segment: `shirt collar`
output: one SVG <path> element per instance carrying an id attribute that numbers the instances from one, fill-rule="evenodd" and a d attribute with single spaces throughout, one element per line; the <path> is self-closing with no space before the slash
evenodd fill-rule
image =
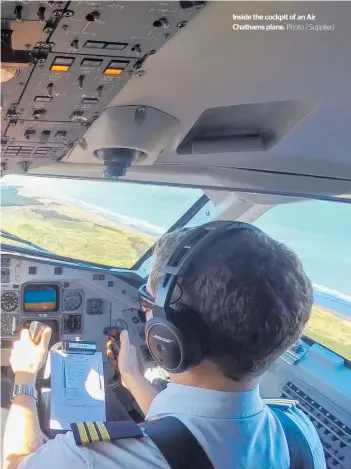
<path id="1" fill-rule="evenodd" d="M 185 414 L 211 418 L 225 419 L 232 418 L 232 419 L 250 417 L 260 412 L 263 408 L 263 402 L 260 396 L 258 387 L 252 391 L 240 392 L 226 392 L 171 383 L 167 388 L 158 394 L 152 402 L 146 417 L 148 419 L 165 414 Z"/>

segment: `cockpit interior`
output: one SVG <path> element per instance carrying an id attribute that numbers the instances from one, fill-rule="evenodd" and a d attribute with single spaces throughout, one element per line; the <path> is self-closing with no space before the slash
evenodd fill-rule
<path id="1" fill-rule="evenodd" d="M 251 223 L 296 250 L 313 284 L 315 301 L 311 317 L 299 342 L 284 353 L 264 375 L 260 388 L 263 398 L 293 398 L 314 423 L 323 445 L 328 469 L 351 469 L 351 79 L 351 2 L 123 1 L 1 1 L 1 421 L 5 423 L 13 378 L 9 363 L 11 348 L 22 328 L 37 320 L 52 328 L 51 348 L 63 341 L 92 341 L 102 353 L 106 347 L 105 326 L 117 326 L 128 330 L 132 342 L 137 348 L 140 368 L 146 372 L 155 366 L 145 341 L 145 317 L 139 309 L 138 288 L 146 282 L 152 261 L 153 247 L 161 235 L 180 227 L 193 227 L 215 220 L 236 220 Z M 50 372 L 46 367 L 38 378 L 40 424 L 46 437 L 50 439 Z M 143 418 L 131 397 L 125 392 L 123 404 L 136 421 Z M 114 374 L 105 356 L 103 371 L 108 383 Z"/>

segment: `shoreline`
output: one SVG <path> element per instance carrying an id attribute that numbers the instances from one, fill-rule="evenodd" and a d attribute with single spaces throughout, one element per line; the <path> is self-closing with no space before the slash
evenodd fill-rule
<path id="1" fill-rule="evenodd" d="M 137 221 L 134 223 L 123 223 L 122 216 L 113 213 L 109 211 L 100 210 L 88 211 L 84 206 L 84 204 L 80 204 L 67 201 L 62 201 L 40 198 L 35 199 L 39 202 L 39 204 L 25 205 L 2 206 L 3 213 L 16 211 L 29 210 L 37 213 L 40 211 L 57 211 L 57 213 L 67 217 L 71 216 L 73 222 L 78 220 L 91 223 L 120 231 L 124 231 L 129 230 L 138 234 L 148 236 L 156 241 L 159 235 L 152 230 L 137 225 Z M 84 213 L 84 217 L 80 216 Z"/>

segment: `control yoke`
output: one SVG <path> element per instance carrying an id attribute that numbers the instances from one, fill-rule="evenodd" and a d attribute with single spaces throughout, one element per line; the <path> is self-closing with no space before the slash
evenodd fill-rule
<path id="1" fill-rule="evenodd" d="M 32 321 L 29 327 L 29 335 L 34 344 L 38 345 L 39 344 L 44 330 L 49 327 L 44 324 L 37 321 Z"/>
<path id="2" fill-rule="evenodd" d="M 122 332 L 123 328 L 119 326 L 110 326 L 103 329 L 103 334 L 107 336 L 111 339 L 111 343 L 109 347 L 113 354 L 114 360 L 118 361 L 118 356 L 120 349 L 120 333 Z M 120 375 L 118 369 L 116 369 L 113 377 L 110 382 L 109 387 L 118 387 L 121 382 Z"/>

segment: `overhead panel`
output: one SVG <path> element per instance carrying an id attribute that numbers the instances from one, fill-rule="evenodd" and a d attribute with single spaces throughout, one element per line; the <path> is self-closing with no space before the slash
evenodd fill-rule
<path id="1" fill-rule="evenodd" d="M 120 2 L 116 1 L 86 2 L 33 1 L 27 2 L 5 1 L 2 5 L 1 17 L 2 33 L 2 100 L 1 104 L 2 132 L 2 173 L 27 170 L 45 159 L 54 162 L 59 161 L 70 152 L 91 125 L 131 78 L 139 73 L 147 59 L 153 55 L 194 17 L 206 2 Z"/>
<path id="2" fill-rule="evenodd" d="M 18 106 L 24 110 L 20 112 L 20 118 L 26 120 L 50 121 L 59 122 L 79 121 L 83 124 L 90 124 L 109 103 L 122 88 L 129 78 L 128 71 L 132 71 L 136 60 L 130 59 L 120 59 L 116 56 L 102 57 L 96 55 L 88 58 L 84 56 L 71 56 L 50 52 L 44 62 L 36 66 L 20 100 Z M 120 73 L 116 75 L 107 75 L 103 73 L 111 62 Z"/>
<path id="3" fill-rule="evenodd" d="M 172 36 L 180 29 L 185 26 L 184 22 L 192 17 L 197 8 L 183 9 L 178 1 L 160 2 L 139 1 L 141 2 L 127 1 L 121 2 L 117 1 L 111 2 L 102 1 L 98 2 L 70 2 L 70 9 L 75 14 L 62 20 L 60 27 L 55 30 L 50 40 L 55 43 L 52 51 L 66 50 L 71 53 L 89 54 L 93 55 L 97 53 L 108 56 L 114 53 L 119 56 L 139 58 L 153 50 L 157 50 Z"/>

